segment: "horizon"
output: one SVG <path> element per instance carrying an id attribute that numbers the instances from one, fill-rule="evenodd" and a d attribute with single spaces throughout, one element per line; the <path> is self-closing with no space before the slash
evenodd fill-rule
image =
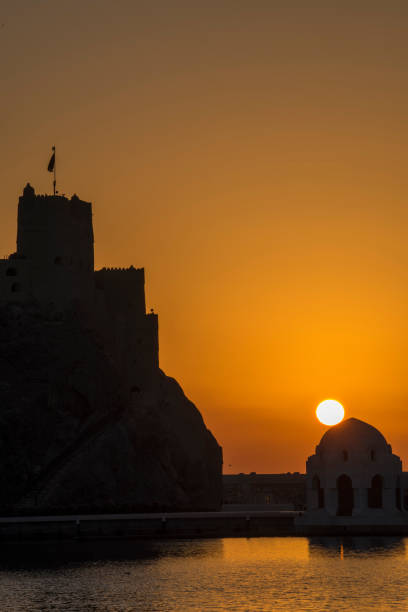
<path id="1" fill-rule="evenodd" d="M 5 134 L 2 140 L 2 219 L 0 239 L 5 255 L 15 251 L 17 200 L 28 180 L 38 193 L 52 190 L 52 176 L 46 172 L 52 145 L 57 146 L 58 190 L 93 203 L 96 267 L 145 267 L 148 311 L 152 306 L 159 315 L 160 367 L 176 379 L 224 450 L 224 473 L 266 473 L 305 472 L 305 461 L 328 428 L 317 421 L 314 410 L 321 401 L 332 397 L 343 404 L 346 418 L 356 417 L 377 428 L 406 465 L 408 458 L 406 411 L 408 388 L 405 372 L 408 296 L 406 277 L 408 250 L 406 243 L 408 183 L 404 163 L 404 122 L 408 88 L 403 78 L 408 4 L 372 2 L 368 13 L 362 0 L 331 7 L 321 0 L 304 5 L 298 0 L 288 6 L 261 1 L 254 7 L 240 0 L 191 6 L 187 0 L 155 3 L 123 1 L 120 11 L 107 0 L 99 1 L 97 14 L 91 3 L 61 1 L 56 7 L 48 0 L 38 4 L 6 1 L 1 17 L 0 42 L 2 52 L 16 61 L 3 64 Z"/>

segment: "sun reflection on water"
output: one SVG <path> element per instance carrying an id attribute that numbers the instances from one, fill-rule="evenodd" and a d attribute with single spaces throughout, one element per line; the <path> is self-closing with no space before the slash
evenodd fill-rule
<path id="1" fill-rule="evenodd" d="M 232 538 L 223 540 L 223 558 L 227 561 L 240 562 L 244 561 L 251 562 L 256 561 L 260 563 L 272 560 L 281 560 L 288 559 L 300 561 L 307 561 L 309 558 L 309 541 L 305 538 L 249 538 L 245 540 L 245 546 L 242 545 L 242 540 L 237 538 Z"/>
<path id="2" fill-rule="evenodd" d="M 404 610 L 408 601 L 407 562 L 407 540 L 402 538 L 363 537 L 359 538 L 269 538 L 265 537 L 198 540 L 49 543 L 36 542 L 27 548 L 26 543 L 7 545 L 0 551 L 0 610 L 19 612 L 45 610 L 64 612 L 95 610 L 114 612 L 141 610 L 145 612 L 226 611 L 242 612 L 279 611 L 285 612 L 318 611 L 354 612 Z"/>

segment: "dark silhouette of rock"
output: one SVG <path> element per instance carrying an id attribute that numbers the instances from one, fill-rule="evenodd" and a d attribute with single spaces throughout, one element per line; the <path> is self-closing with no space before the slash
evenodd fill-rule
<path id="1" fill-rule="evenodd" d="M 222 451 L 196 408 L 185 396 L 179 385 L 160 370 L 158 359 L 158 321 L 156 313 L 145 313 L 144 271 L 134 269 L 93 271 L 93 234 L 90 207 L 76 196 L 69 200 L 61 196 L 37 196 L 30 185 L 20 199 L 17 252 L 0 263 L 0 484 L 2 492 L 0 506 L 2 512 L 82 512 L 216 509 L 220 506 L 222 494 Z"/>

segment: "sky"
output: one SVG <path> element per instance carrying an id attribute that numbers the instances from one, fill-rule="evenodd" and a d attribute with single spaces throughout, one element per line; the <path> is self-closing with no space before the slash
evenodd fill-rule
<path id="1" fill-rule="evenodd" d="M 93 202 L 96 267 L 145 267 L 147 304 L 159 314 L 160 362 L 163 371 L 178 380 L 223 448 L 225 473 L 302 471 L 326 427 L 317 422 L 314 408 L 326 397 L 342 402 L 347 415 L 365 420 L 381 430 L 408 467 L 408 388 L 407 365 L 408 327 L 408 231 L 407 116 L 408 3 L 404 0 L 23 0 L 0 0 L 0 107 L 1 111 L 0 166 L 0 257 L 15 251 L 17 201 L 27 180 L 41 193 L 52 192 L 52 175 L 46 171 L 52 145 L 57 146 L 58 190 Z"/>

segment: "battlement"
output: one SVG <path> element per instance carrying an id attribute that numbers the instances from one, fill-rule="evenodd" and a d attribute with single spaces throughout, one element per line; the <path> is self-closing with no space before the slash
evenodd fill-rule
<path id="1" fill-rule="evenodd" d="M 91 205 L 89 204 L 91 203 L 80 200 L 80 198 L 74 193 L 70 199 L 65 196 L 65 194 L 49 195 L 51 194 L 36 194 L 34 188 L 28 182 L 23 190 L 23 194 L 19 197 L 19 201 L 26 200 L 44 200 L 42 201 L 50 200 L 60 202 L 64 201 L 66 202 L 70 202 L 74 204 L 79 203 Z"/>
<path id="2" fill-rule="evenodd" d="M 91 203 L 81 200 L 75 193 L 70 199 L 63 195 L 36 194 L 34 189 L 28 182 L 23 191 L 23 195 L 19 197 L 19 209 L 23 208 L 26 214 L 34 214 L 39 215 L 51 212 L 53 215 L 56 212 L 76 216 L 83 216 L 85 220 L 92 214 L 91 207 Z"/>
<path id="3" fill-rule="evenodd" d="M 122 272 L 134 274 L 135 272 L 144 276 L 144 268 L 135 268 L 131 265 L 130 267 L 126 268 L 105 267 L 97 271 L 95 271 L 99 274 L 107 272 L 111 273 L 113 272 L 117 272 L 121 273 Z"/>
<path id="4" fill-rule="evenodd" d="M 135 316 L 145 316 L 145 293 L 144 289 L 145 281 L 144 268 L 135 268 L 131 266 L 128 268 L 104 268 L 94 272 L 96 288 L 104 291 L 106 303 L 110 312 L 123 312 L 128 310 L 132 310 Z"/>

